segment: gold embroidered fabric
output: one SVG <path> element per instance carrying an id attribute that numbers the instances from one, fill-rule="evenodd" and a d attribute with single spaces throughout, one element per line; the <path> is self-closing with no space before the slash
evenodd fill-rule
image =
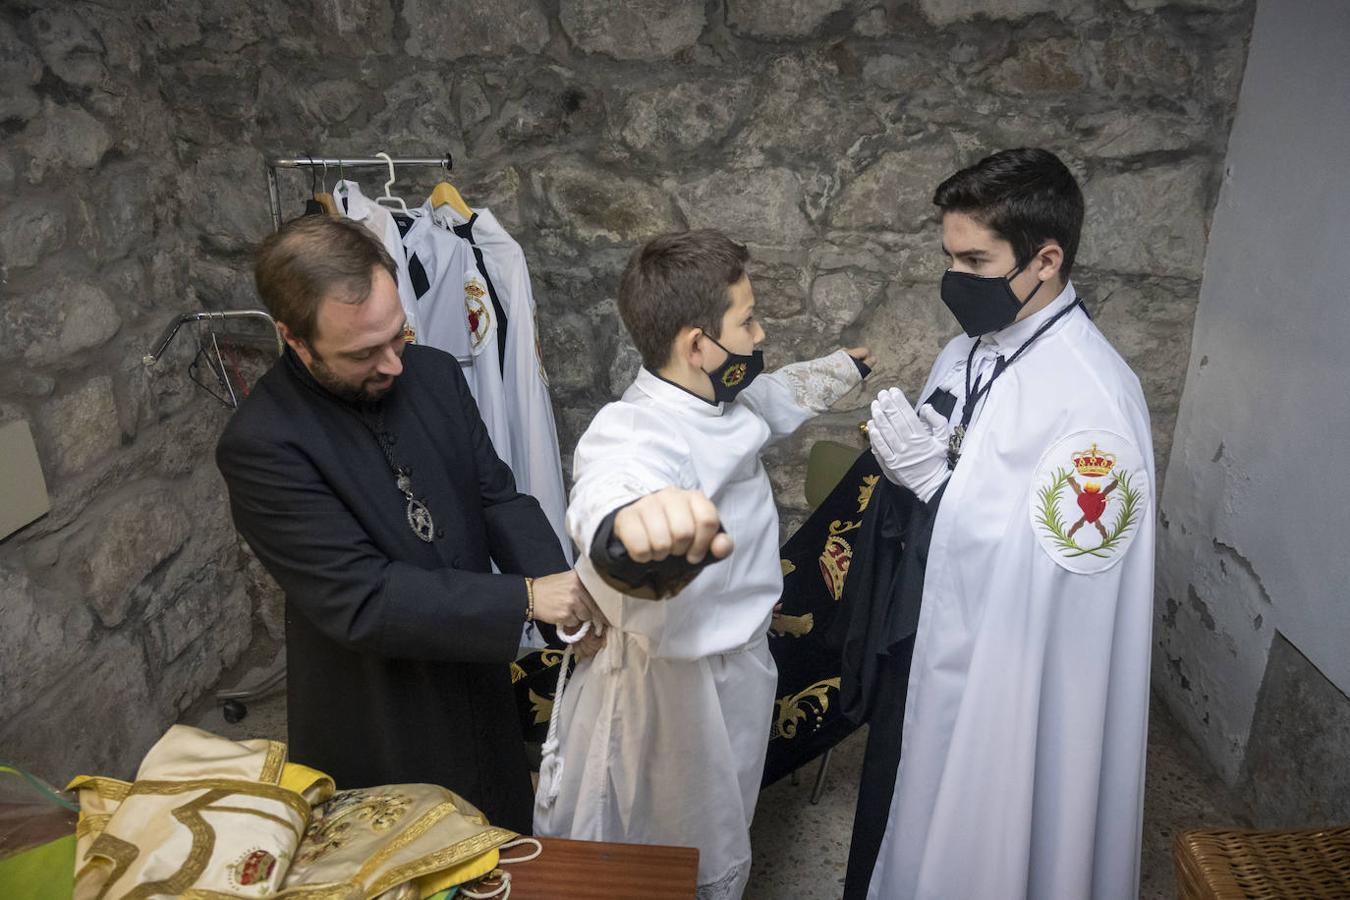
<path id="1" fill-rule="evenodd" d="M 329 776 L 286 760 L 285 744 L 265 740 L 232 741 L 187 726 L 174 726 L 147 754 L 133 783 L 98 777 L 78 777 L 68 787 L 80 793 L 81 815 L 77 830 L 75 900 L 114 898 L 314 898 L 324 900 L 412 900 L 484 875 L 498 864 L 496 848 L 517 835 L 490 825 L 476 808 L 452 792 L 435 785 L 409 784 L 337 792 Z"/>

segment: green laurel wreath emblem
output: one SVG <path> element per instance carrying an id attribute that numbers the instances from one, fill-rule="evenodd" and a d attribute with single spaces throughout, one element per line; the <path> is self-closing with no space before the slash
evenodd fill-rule
<path id="1" fill-rule="evenodd" d="M 1131 476 L 1127 471 L 1121 470 L 1115 473 L 1122 502 L 1119 506 L 1116 517 L 1104 540 L 1096 547 L 1084 547 L 1075 542 L 1067 533 L 1065 523 L 1059 512 L 1059 498 L 1073 473 L 1068 469 L 1058 468 L 1050 484 L 1038 490 L 1039 500 L 1036 522 L 1047 531 L 1066 559 L 1089 555 L 1102 558 L 1109 557 L 1128 532 L 1138 523 L 1140 495 L 1131 485 Z"/>

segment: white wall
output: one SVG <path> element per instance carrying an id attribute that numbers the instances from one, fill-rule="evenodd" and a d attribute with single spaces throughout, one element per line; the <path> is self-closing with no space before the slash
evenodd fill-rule
<path id="1" fill-rule="evenodd" d="M 1162 503 L 1154 680 L 1168 704 L 1209 753 L 1230 783 L 1237 779 L 1275 628 L 1345 693 L 1350 690 L 1350 4 L 1342 0 L 1261 1 L 1258 8 L 1206 259 L 1189 366 Z"/>

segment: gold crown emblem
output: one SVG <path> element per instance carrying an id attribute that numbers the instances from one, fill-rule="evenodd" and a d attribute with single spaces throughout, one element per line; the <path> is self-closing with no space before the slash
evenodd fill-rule
<path id="1" fill-rule="evenodd" d="M 465 282 L 465 293 L 475 298 L 480 299 L 486 295 L 486 291 L 474 281 Z"/>
<path id="2" fill-rule="evenodd" d="M 1090 449 L 1074 452 L 1072 456 L 1074 465 L 1079 474 L 1084 477 L 1106 477 L 1116 465 L 1116 457 L 1112 453 L 1100 451 L 1095 442 Z"/>

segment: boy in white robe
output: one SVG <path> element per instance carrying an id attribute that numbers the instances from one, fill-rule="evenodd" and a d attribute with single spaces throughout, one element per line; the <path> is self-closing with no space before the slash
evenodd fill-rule
<path id="1" fill-rule="evenodd" d="M 633 254 L 621 280 L 618 309 L 645 364 L 621 400 L 603 407 L 577 445 L 567 525 L 579 551 L 578 572 L 610 623 L 602 650 L 579 666 L 559 702 L 556 758 L 545 758 L 536 800 L 535 833 L 581 839 L 698 847 L 700 898 L 736 898 L 745 888 L 750 866 L 749 829 L 760 784 L 775 697 L 776 671 L 765 637 L 782 588 L 777 511 L 760 453 L 769 442 L 787 435 L 859 384 L 872 359 L 865 347 L 840 352 L 761 376 L 763 330 L 756 319 L 745 248 L 713 230 L 659 236 Z M 685 569 L 683 587 L 667 599 L 640 599 L 617 581 L 620 544 L 632 569 Z"/>

